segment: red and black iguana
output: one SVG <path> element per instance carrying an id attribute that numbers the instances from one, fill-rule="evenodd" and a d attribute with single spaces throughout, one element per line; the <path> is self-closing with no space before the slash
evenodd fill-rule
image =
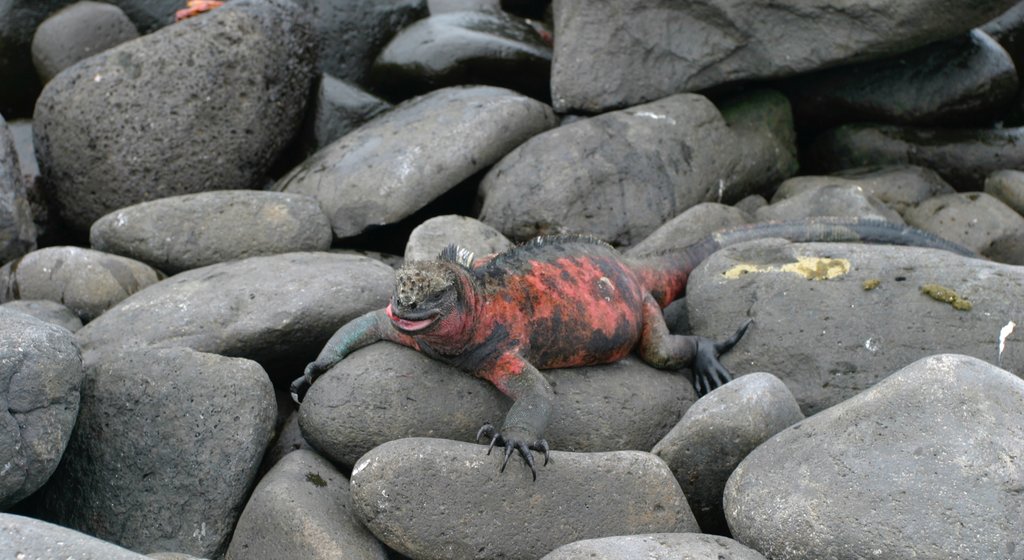
<path id="1" fill-rule="evenodd" d="M 477 434 L 505 447 L 504 469 L 514 449 L 520 453 L 537 479 L 532 450 L 544 452 L 547 464 L 549 446 L 543 435 L 552 411 L 553 391 L 546 378 L 537 370 L 611 363 L 635 351 L 647 364 L 664 369 L 692 368 L 694 388 L 702 395 L 732 379 L 717 357 L 737 343 L 750 324 L 750 319 L 722 343 L 698 336 L 670 334 L 660 310 L 684 294 L 690 271 L 717 250 L 747 240 L 777 237 L 797 242 L 844 241 L 933 247 L 971 256 L 975 253 L 926 232 L 878 220 L 820 218 L 799 222 L 758 224 L 718 232 L 680 251 L 643 259 L 630 259 L 599 240 L 584 236 L 544 236 L 505 252 L 481 258 L 453 245 L 446 248 L 436 260 L 412 262 L 397 270 L 395 289 L 388 305 L 344 324 L 331 338 L 319 355 L 291 385 L 292 397 L 300 403 L 314 379 L 356 349 L 381 340 L 396 342 L 487 380 L 514 400 L 500 430 L 486 423 Z"/>

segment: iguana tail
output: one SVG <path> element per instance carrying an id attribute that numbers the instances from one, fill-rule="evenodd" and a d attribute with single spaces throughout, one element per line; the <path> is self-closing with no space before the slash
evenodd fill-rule
<path id="1" fill-rule="evenodd" d="M 919 229 L 878 219 L 831 217 L 818 217 L 805 220 L 761 223 L 740 226 L 716 232 L 680 251 L 674 251 L 645 259 L 643 264 L 636 267 L 646 287 L 663 306 L 684 294 L 689 275 L 700 263 L 722 248 L 751 240 L 771 238 L 780 238 L 795 242 L 848 242 L 913 246 L 939 249 L 965 256 L 976 257 L 976 252 L 960 245 Z"/>

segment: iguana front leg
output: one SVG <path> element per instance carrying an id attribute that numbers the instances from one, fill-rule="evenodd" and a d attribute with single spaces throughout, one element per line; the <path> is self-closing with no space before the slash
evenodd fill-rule
<path id="1" fill-rule="evenodd" d="M 677 369 L 689 366 L 693 372 L 693 384 L 698 395 L 702 396 L 731 380 L 731 375 L 725 366 L 719 361 L 719 356 L 730 349 L 740 340 L 752 321 L 748 320 L 729 338 L 718 343 L 707 338 L 693 335 L 676 335 L 669 332 L 660 307 L 649 293 L 645 298 L 643 306 L 643 325 L 638 353 L 647 364 L 663 369 Z"/>
<path id="2" fill-rule="evenodd" d="M 384 309 L 382 309 L 369 312 L 348 322 L 335 332 L 321 351 L 316 360 L 307 365 L 302 376 L 292 382 L 290 390 L 292 398 L 296 403 L 301 403 L 310 386 L 318 377 L 352 352 L 367 345 L 383 340 L 387 340 L 417 349 L 417 344 L 410 337 L 395 330 Z"/>
<path id="3" fill-rule="evenodd" d="M 517 354 L 506 354 L 490 367 L 477 374 L 492 383 L 500 390 L 514 400 L 499 432 L 488 422 L 478 430 L 477 439 L 484 437 L 491 438 L 488 455 L 495 444 L 505 447 L 504 459 L 501 468 L 503 472 L 513 452 L 518 451 L 531 470 L 534 481 L 537 475 L 532 450 L 544 452 L 546 466 L 549 458 L 549 445 L 542 436 L 550 420 L 553 401 L 553 390 L 544 376 L 532 365 Z"/>

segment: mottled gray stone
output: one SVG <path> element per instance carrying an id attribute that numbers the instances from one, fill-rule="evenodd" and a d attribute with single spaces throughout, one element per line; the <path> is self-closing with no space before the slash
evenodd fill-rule
<path id="1" fill-rule="evenodd" d="M 47 300 L 14 300 L 0 305 L 0 307 L 21 312 L 41 320 L 67 329 L 72 332 L 79 330 L 83 325 L 81 319 L 65 305 Z"/>
<path id="2" fill-rule="evenodd" d="M 820 71 L 795 78 L 781 86 L 793 104 L 794 118 L 799 128 L 823 129 L 845 123 L 866 122 L 935 126 L 966 125 L 983 126 L 997 119 L 1016 97 L 1018 79 L 1013 60 L 997 42 L 981 30 L 976 29 L 967 34 L 921 47 L 898 56 L 865 63 Z"/>
<path id="3" fill-rule="evenodd" d="M 867 391 L 783 431 L 751 453 L 734 472 L 726 487 L 725 508 L 734 537 L 775 560 L 888 558 L 949 559 L 1020 558 L 1024 547 L 1024 504 L 1019 497 L 1024 486 L 1024 468 L 1018 459 L 1024 432 L 1024 380 L 975 358 L 945 353 L 912 363 Z"/>
<path id="4" fill-rule="evenodd" d="M 679 423 L 650 451 L 666 461 L 680 485 L 703 532 L 724 535 L 728 534 L 725 514 L 722 507 L 722 498 L 726 482 L 733 471 L 744 457 L 775 434 L 805 418 L 795 399 L 780 379 L 768 373 L 753 373 L 739 378 L 711 392 L 693 404 Z"/>
<path id="5" fill-rule="evenodd" d="M 401 437 L 424 436 L 473 441 L 479 428 L 486 422 L 500 424 L 512 402 L 486 381 L 443 364 L 413 350 L 389 343 L 379 343 L 356 351 L 318 379 L 310 389 L 300 409 L 300 424 L 305 438 L 333 462 L 350 465 L 375 446 Z M 675 423 L 697 397 L 686 374 L 655 369 L 632 357 L 607 365 L 544 371 L 555 392 L 553 418 L 545 435 L 553 449 L 586 452 L 651 448 Z"/>
<path id="6" fill-rule="evenodd" d="M 782 379 L 793 393 L 805 414 L 814 414 L 863 391 L 903 365 L 941 350 L 970 355 L 995 362 L 999 359 L 999 330 L 1017 317 L 1017 302 L 1024 300 L 1024 272 L 1019 268 L 931 249 L 853 244 L 798 244 L 765 240 L 719 250 L 691 275 L 686 300 L 694 334 L 716 337 L 732 332 L 743 317 L 753 318 L 753 323 L 738 345 L 722 356 L 722 362 L 735 374 L 768 370 Z M 1001 364 L 1010 371 L 1024 371 L 1024 345 L 1018 331 L 1006 339 Z M 921 291 L 930 284 L 945 287 L 970 304 L 970 310 L 958 309 Z M 839 274 L 832 279 L 814 280 L 824 268 Z M 797 266 L 798 256 L 806 259 L 803 266 Z"/>
<path id="7" fill-rule="evenodd" d="M 888 207 L 879 200 L 863 190 L 860 186 L 849 184 L 845 185 L 826 185 L 810 190 L 805 191 L 758 209 L 754 214 L 757 221 L 780 221 L 795 220 L 819 216 L 840 216 L 887 220 L 891 222 L 902 224 L 903 220 L 899 213 Z"/>
<path id="8" fill-rule="evenodd" d="M 84 0 L 75 3 L 50 16 L 36 28 L 31 47 L 33 64 L 42 82 L 46 83 L 58 73 L 76 62 L 139 36 L 135 26 L 121 9 L 111 4 Z"/>
<path id="9" fill-rule="evenodd" d="M 597 3 L 584 0 L 562 0 L 554 4 L 554 20 L 557 31 L 552 74 L 552 95 L 556 111 L 580 110 L 594 112 L 640 103 L 682 91 L 695 91 L 728 82 L 792 75 L 800 72 L 896 54 L 912 48 L 967 32 L 1011 7 L 1016 0 L 907 0 L 900 2 L 864 2 L 860 0 L 805 0 L 768 3 L 738 0 L 711 0 L 686 4 L 671 0 L 627 0 Z"/>
<path id="10" fill-rule="evenodd" d="M 31 518 L 0 512 L 0 550 L 19 553 L 14 558 L 46 560 L 150 560 L 150 557 L 136 553 L 116 545 L 68 528 Z"/>
<path id="11" fill-rule="evenodd" d="M 364 257 L 322 253 L 295 253 L 251 258 L 209 266 L 180 273 L 128 298 L 77 333 L 87 363 L 101 354 L 121 349 L 151 346 L 185 346 L 198 351 L 245 357 L 259 361 L 288 359 L 298 361 L 306 355 L 313 356 L 340 325 L 372 309 L 383 306 L 390 294 L 394 270 L 380 262 Z"/>
<path id="12" fill-rule="evenodd" d="M 456 215 L 445 215 L 428 219 L 414 229 L 410 235 L 405 249 L 405 259 L 409 261 L 432 259 L 436 258 L 442 250 L 450 244 L 455 244 L 472 251 L 475 255 L 480 256 L 497 253 L 513 247 L 513 243 L 492 227 L 472 218 Z"/>
<path id="13" fill-rule="evenodd" d="M 36 230 L 32 219 L 27 192 L 12 135 L 4 119 L 0 115 L 0 265 L 36 249 Z"/>
<path id="14" fill-rule="evenodd" d="M 5 307 L 0 307 L 0 399 L 3 412 L 0 416 L 0 508 L 6 509 L 32 493 L 45 483 L 57 467 L 71 434 L 79 408 L 79 391 L 83 375 L 81 358 L 78 346 L 69 331 Z"/>
<path id="15" fill-rule="evenodd" d="M 534 483 L 529 470 L 515 457 L 503 474 L 499 470 L 501 454 L 486 455 L 486 446 L 438 439 L 412 438 L 389 442 L 374 449 L 359 460 L 352 472 L 352 501 L 357 515 L 380 540 L 400 553 L 418 559 L 498 558 L 519 559 L 537 558 L 563 544 L 587 538 L 654 532 L 696 532 L 697 526 L 675 479 L 662 461 L 649 453 L 626 451 L 603 453 L 579 453 L 553 452 L 551 462 L 539 472 Z M 514 526 L 516 538 L 508 538 L 508 531 Z"/>
<path id="16" fill-rule="evenodd" d="M 253 361 L 196 352 L 185 348 L 130 350 L 87 367 L 78 421 L 60 468 L 34 499 L 44 518 L 135 550 L 169 550 L 207 557 L 221 556 L 255 478 L 260 459 L 271 437 L 276 409 L 272 386 L 264 370 Z"/>
<path id="17" fill-rule="evenodd" d="M 304 251 L 324 251 L 330 248 L 332 236 L 329 222 L 315 199 L 301 195 L 260 191 L 213 191 L 165 198 L 123 208 L 99 218 L 90 228 L 90 242 L 94 249 L 129 257 L 149 264 L 169 274 L 222 262 L 255 256 Z"/>
<path id="18" fill-rule="evenodd" d="M 994 196 L 1019 214 L 1024 214 L 1024 171 L 1007 169 L 994 172 L 985 179 L 984 192 Z"/>
<path id="19" fill-rule="evenodd" d="M 258 484 L 240 517 L 226 555 L 225 560 L 333 559 L 360 560 L 384 560 L 386 556 L 382 545 L 353 515 L 348 480 L 328 461 L 312 451 L 300 450 L 286 455 Z"/>
<path id="20" fill-rule="evenodd" d="M 821 134 L 810 143 L 805 161 L 813 163 L 814 171 L 825 172 L 868 166 L 911 164 L 933 169 L 957 191 L 982 190 L 985 177 L 997 170 L 1012 168 L 1024 168 L 1024 128 L 963 129 L 908 127 L 889 125 L 850 124 L 841 126 Z"/>
<path id="21" fill-rule="evenodd" d="M 549 106 L 509 90 L 484 86 L 442 89 L 406 102 L 376 118 L 315 154 L 276 183 L 274 189 L 315 196 L 329 217 L 336 237 L 343 238 L 359 235 L 372 226 L 388 224 L 401 220 L 500 158 L 525 140 L 555 125 L 556 119 Z"/>
<path id="22" fill-rule="evenodd" d="M 90 249 L 68 246 L 36 250 L 0 268 L 0 301 L 5 302 L 20 299 L 43 299 L 61 303 L 73 311 L 85 322 L 91 321 L 127 297 L 157 282 L 163 277 L 160 272 L 143 263 L 127 258 Z"/>
<path id="23" fill-rule="evenodd" d="M 1024 234 L 1024 218 L 998 199 L 986 193 L 980 192 L 944 194 L 927 199 L 905 213 L 905 218 L 908 224 L 944 237 L 979 252 L 983 252 L 994 242 L 1002 238 Z"/>
<path id="24" fill-rule="evenodd" d="M 236 0 L 203 16 L 192 18 L 88 58 L 51 80 L 36 104 L 34 126 L 39 165 L 63 218 L 72 228 L 83 232 L 100 216 L 127 205 L 168 196 L 211 190 L 260 187 L 267 169 L 299 128 L 313 72 L 312 32 L 303 11 L 287 0 Z"/>
<path id="25" fill-rule="evenodd" d="M 879 200 L 902 215 L 907 209 L 926 199 L 937 195 L 953 193 L 954 189 L 932 170 L 917 166 L 896 165 L 879 167 L 844 170 L 828 176 L 816 176 L 810 175 L 791 177 L 779 185 L 772 197 L 772 202 L 776 203 L 806 191 L 829 185 L 846 185 L 859 187 L 866 193 Z"/>
<path id="26" fill-rule="evenodd" d="M 605 560 L 631 560 L 635 559 L 660 560 L 766 560 L 761 554 L 733 540 L 720 536 L 689 533 L 660 533 L 654 534 L 610 537 L 582 540 L 562 546 L 543 556 L 542 560 L 592 560 L 598 558 Z"/>
<path id="27" fill-rule="evenodd" d="M 587 232 L 616 245 L 633 245 L 676 215 L 703 201 L 733 202 L 762 187 L 777 183 L 797 170 L 795 139 L 788 102 L 777 92 L 759 91 L 726 101 L 719 110 L 707 98 L 692 94 L 675 95 L 658 101 L 569 123 L 528 140 L 495 165 L 480 184 L 483 201 L 481 219 L 517 241 L 541 234 L 565 232 Z"/>

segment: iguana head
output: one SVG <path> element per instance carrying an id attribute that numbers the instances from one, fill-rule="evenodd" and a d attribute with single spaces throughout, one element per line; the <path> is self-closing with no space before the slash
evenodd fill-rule
<path id="1" fill-rule="evenodd" d="M 386 312 L 395 327 L 408 334 L 429 336 L 454 342 L 451 338 L 460 336 L 472 321 L 472 305 L 467 304 L 472 288 L 471 271 L 473 263 L 473 253 L 452 245 L 445 249 L 435 261 L 414 261 L 397 270 L 395 288 Z"/>

